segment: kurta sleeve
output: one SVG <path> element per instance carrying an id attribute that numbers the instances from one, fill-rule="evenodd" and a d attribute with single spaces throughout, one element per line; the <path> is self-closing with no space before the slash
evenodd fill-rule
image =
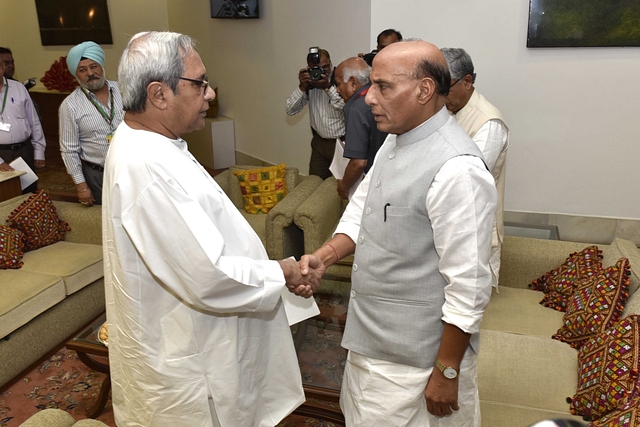
<path id="1" fill-rule="evenodd" d="M 278 301 L 285 282 L 284 275 L 277 261 L 251 259 L 241 254 L 226 254 L 225 242 L 214 219 L 209 216 L 198 202 L 185 193 L 176 181 L 157 179 L 152 182 L 127 206 L 123 208 L 121 216 L 122 225 L 144 265 L 161 285 L 185 302 L 201 310 L 216 312 L 252 312 L 272 310 Z M 119 187 L 114 190 L 114 199 L 121 199 L 118 193 L 127 192 Z M 243 236 L 239 231 L 238 238 L 242 240 Z"/>

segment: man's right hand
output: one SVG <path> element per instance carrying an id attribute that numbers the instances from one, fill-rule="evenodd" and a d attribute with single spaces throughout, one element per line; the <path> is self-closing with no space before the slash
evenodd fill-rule
<path id="1" fill-rule="evenodd" d="M 85 187 L 83 187 L 80 183 L 77 187 L 78 196 L 79 202 L 86 206 L 91 206 L 93 205 L 95 200 L 94 199 L 90 188 L 85 183 Z"/>
<path id="2" fill-rule="evenodd" d="M 300 70 L 298 78 L 299 78 L 299 87 L 302 92 L 305 92 L 308 88 L 311 81 L 310 75 L 308 69 L 304 68 Z"/>
<path id="3" fill-rule="evenodd" d="M 1 163 L 0 164 L 0 171 L 4 171 L 9 172 L 7 171 L 11 171 L 15 170 L 6 162 L 3 162 Z"/>
<path id="4" fill-rule="evenodd" d="M 302 297 L 307 298 L 311 297 L 318 286 L 321 278 L 321 273 L 312 268 L 306 274 L 302 274 L 300 264 L 293 259 L 286 259 L 284 260 L 278 261 L 283 271 L 286 282 L 286 285 L 290 292 Z"/>

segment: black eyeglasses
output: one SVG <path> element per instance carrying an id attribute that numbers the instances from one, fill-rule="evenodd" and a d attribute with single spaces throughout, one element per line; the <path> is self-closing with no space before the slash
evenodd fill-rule
<path id="1" fill-rule="evenodd" d="M 183 77 L 179 77 L 179 79 L 180 79 L 192 82 L 197 84 L 204 89 L 203 93 L 206 94 L 209 83 L 208 79 L 206 76 L 203 80 L 199 80 Z"/>
<path id="2" fill-rule="evenodd" d="M 452 87 L 462 80 L 462 78 L 458 79 L 454 82 L 455 83 L 450 84 L 450 88 Z"/>

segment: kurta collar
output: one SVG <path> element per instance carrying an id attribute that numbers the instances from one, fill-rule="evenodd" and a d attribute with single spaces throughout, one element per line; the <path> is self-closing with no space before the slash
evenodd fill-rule
<path id="1" fill-rule="evenodd" d="M 470 98 L 466 105 L 459 111 L 454 116 L 458 122 L 462 122 L 467 115 L 474 109 L 476 105 L 479 101 L 480 96 L 475 88 L 474 89 Z"/>
<path id="2" fill-rule="evenodd" d="M 446 123 L 450 116 L 445 106 L 443 106 L 441 110 L 429 119 L 410 131 L 396 137 L 396 145 L 400 146 L 405 145 L 409 145 L 424 140 L 434 133 Z"/>

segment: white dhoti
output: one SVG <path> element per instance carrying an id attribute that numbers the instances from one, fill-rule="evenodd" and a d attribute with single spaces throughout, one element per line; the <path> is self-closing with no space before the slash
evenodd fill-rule
<path id="1" fill-rule="evenodd" d="M 349 351 L 342 384 L 340 403 L 348 427 L 480 427 L 480 409 L 477 382 L 477 355 L 468 347 L 461 364 L 459 383 L 459 404 L 460 410 L 447 417 L 436 417 L 428 412 L 424 393 L 433 368 L 423 369 L 368 357 Z"/>

